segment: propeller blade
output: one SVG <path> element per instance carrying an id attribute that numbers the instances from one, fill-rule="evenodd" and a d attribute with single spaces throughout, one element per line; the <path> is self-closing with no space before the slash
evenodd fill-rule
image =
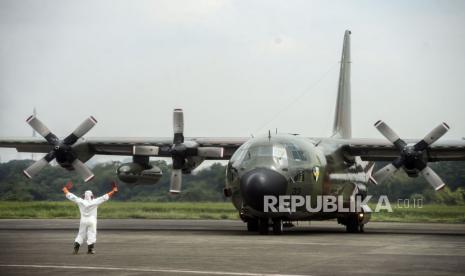
<path id="1" fill-rule="evenodd" d="M 87 182 L 93 179 L 94 177 L 94 175 L 88 166 L 78 159 L 75 159 L 71 164 L 78 174 L 83 178 L 84 182 Z"/>
<path id="2" fill-rule="evenodd" d="M 388 178 L 395 173 L 398 169 L 399 168 L 395 167 L 392 163 L 390 163 L 376 172 L 373 176 L 373 179 L 374 177 L 376 183 L 379 184 L 386 180 Z"/>
<path id="3" fill-rule="evenodd" d="M 420 173 L 435 190 L 438 191 L 445 187 L 445 184 L 441 178 L 428 166 L 426 166 Z"/>
<path id="4" fill-rule="evenodd" d="M 53 134 L 42 121 L 39 120 L 35 115 L 31 115 L 26 121 L 34 130 L 47 140 L 50 144 L 55 145 L 59 140 L 56 135 Z"/>
<path id="5" fill-rule="evenodd" d="M 379 120 L 379 121 L 375 123 L 375 126 L 382 135 L 384 136 L 393 144 L 399 149 L 402 150 L 406 145 L 406 143 L 382 120 Z"/>
<path id="6" fill-rule="evenodd" d="M 445 134 L 447 133 L 447 132 L 450 128 L 447 124 L 443 122 L 427 134 L 421 141 L 416 144 L 415 145 L 415 150 L 423 150 L 427 148 L 427 147 L 435 142 Z"/>
<path id="7" fill-rule="evenodd" d="M 91 116 L 85 120 L 68 136 L 64 139 L 64 144 L 69 145 L 70 145 L 74 144 L 77 140 L 83 136 L 94 127 L 97 122 L 97 120 L 92 116 Z"/>
<path id="8" fill-rule="evenodd" d="M 224 149 L 221 147 L 198 147 L 197 151 L 198 151 L 197 155 L 201 157 L 219 158 L 223 158 Z"/>
<path id="9" fill-rule="evenodd" d="M 176 194 L 180 193 L 181 189 L 182 179 L 182 170 L 178 169 L 173 169 L 171 174 L 170 185 L 170 193 L 175 194 Z"/>
<path id="10" fill-rule="evenodd" d="M 41 159 L 35 162 L 30 166 L 24 170 L 23 169 L 23 174 L 27 177 L 31 179 L 33 177 L 41 170 L 46 166 L 50 163 L 49 162 L 53 160 L 55 156 L 53 152 L 51 152 L 45 156 Z"/>
<path id="11" fill-rule="evenodd" d="M 174 138 L 173 143 L 175 144 L 179 144 L 184 142 L 184 138 L 183 134 L 184 128 L 184 121 L 183 110 L 181 109 L 174 109 L 173 116 L 173 128 Z"/>

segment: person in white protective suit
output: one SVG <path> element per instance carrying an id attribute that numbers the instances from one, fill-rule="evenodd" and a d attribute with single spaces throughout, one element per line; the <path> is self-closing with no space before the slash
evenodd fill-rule
<path id="1" fill-rule="evenodd" d="M 116 184 L 113 182 L 112 186 L 112 190 L 104 195 L 94 199 L 93 193 L 89 190 L 85 191 L 83 198 L 78 197 L 69 191 L 72 187 L 72 183 L 69 181 L 63 189 L 67 199 L 77 204 L 79 208 L 80 212 L 80 222 L 79 231 L 74 243 L 74 249 L 73 253 L 77 254 L 81 245 L 82 245 L 84 241 L 87 241 L 88 247 L 88 254 L 95 254 L 95 246 L 97 230 L 97 209 L 99 205 L 107 201 L 111 197 L 118 191 Z"/>

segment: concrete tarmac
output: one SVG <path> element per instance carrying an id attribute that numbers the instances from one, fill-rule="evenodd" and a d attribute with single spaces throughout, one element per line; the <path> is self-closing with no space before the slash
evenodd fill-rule
<path id="1" fill-rule="evenodd" d="M 417 275 L 465 275 L 465 224 L 382 223 L 368 223 L 365 234 L 345 234 L 345 228 L 333 221 L 302 223 L 279 236 L 271 235 L 263 236 L 247 232 L 244 223 L 237 221 L 186 220 L 98 220 L 97 255 L 87 255 L 85 245 L 78 255 L 72 255 L 72 244 L 77 233 L 78 220 L 0 220 L 0 275 L 192 275 L 297 275 Z"/>

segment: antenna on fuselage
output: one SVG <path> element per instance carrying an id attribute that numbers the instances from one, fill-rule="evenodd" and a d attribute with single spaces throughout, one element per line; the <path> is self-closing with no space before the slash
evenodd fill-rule
<path id="1" fill-rule="evenodd" d="M 271 132 L 269 129 L 268 136 L 269 142 L 271 139 Z"/>

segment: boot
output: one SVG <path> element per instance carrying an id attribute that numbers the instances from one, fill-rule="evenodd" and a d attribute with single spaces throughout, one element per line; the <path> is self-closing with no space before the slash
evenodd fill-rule
<path id="1" fill-rule="evenodd" d="M 76 242 L 74 242 L 74 245 L 73 254 L 78 254 L 79 248 L 80 248 L 80 244 Z"/>
<path id="2" fill-rule="evenodd" d="M 90 244 L 89 246 L 88 244 L 88 250 L 87 254 L 95 254 L 94 244 Z"/>

